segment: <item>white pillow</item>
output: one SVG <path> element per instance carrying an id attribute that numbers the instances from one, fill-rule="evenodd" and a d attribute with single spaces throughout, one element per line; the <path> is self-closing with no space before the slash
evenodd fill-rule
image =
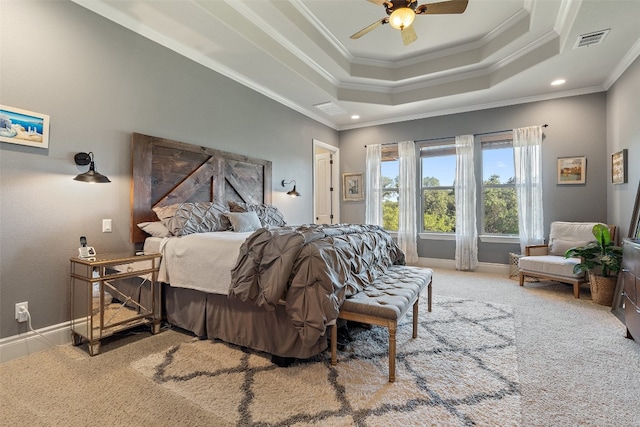
<path id="1" fill-rule="evenodd" d="M 155 221 L 153 222 L 145 222 L 137 224 L 138 227 L 153 237 L 169 237 L 172 235 L 169 231 L 161 221 Z"/>
<path id="2" fill-rule="evenodd" d="M 586 241 L 577 241 L 558 239 L 553 238 L 549 250 L 550 255 L 563 256 L 567 250 L 573 247 L 580 247 L 585 246 L 590 242 Z"/>
<path id="3" fill-rule="evenodd" d="M 254 231 L 262 227 L 260 220 L 257 214 L 253 210 L 248 212 L 228 212 L 224 214 L 229 220 L 231 224 L 233 231 L 238 232 L 245 232 Z"/>

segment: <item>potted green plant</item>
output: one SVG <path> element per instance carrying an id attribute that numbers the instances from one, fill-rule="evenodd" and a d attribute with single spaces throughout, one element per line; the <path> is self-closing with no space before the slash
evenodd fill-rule
<path id="1" fill-rule="evenodd" d="M 581 262 L 575 265 L 573 270 L 575 274 L 584 273 L 588 273 L 592 297 L 593 302 L 603 305 L 611 305 L 617 281 L 617 276 L 621 269 L 622 259 L 622 248 L 615 245 L 611 238 L 609 228 L 603 224 L 595 224 L 592 231 L 595 241 L 583 246 L 569 248 L 565 253 L 565 258 L 576 257 L 581 258 Z"/>

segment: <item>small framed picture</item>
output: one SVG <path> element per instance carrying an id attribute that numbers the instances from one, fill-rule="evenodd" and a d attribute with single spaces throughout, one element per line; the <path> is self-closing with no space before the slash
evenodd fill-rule
<path id="1" fill-rule="evenodd" d="M 49 116 L 44 114 L 37 113 L 3 105 L 0 105 L 0 141 L 10 143 L 42 148 L 48 148 L 49 142 Z"/>
<path id="2" fill-rule="evenodd" d="M 363 175 L 362 171 L 357 173 L 343 173 L 343 201 L 358 201 L 364 199 L 364 188 Z"/>
<path id="3" fill-rule="evenodd" d="M 628 182 L 627 171 L 627 149 L 623 149 L 623 150 L 616 153 L 612 154 L 611 159 L 611 176 L 613 184 L 622 184 Z"/>
<path id="4" fill-rule="evenodd" d="M 557 184 L 586 184 L 586 156 L 581 156 L 579 157 L 568 157 L 558 158 L 557 169 Z"/>

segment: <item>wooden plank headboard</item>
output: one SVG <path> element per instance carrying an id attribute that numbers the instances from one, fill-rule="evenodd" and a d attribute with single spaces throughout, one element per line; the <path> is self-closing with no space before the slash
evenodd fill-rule
<path id="1" fill-rule="evenodd" d="M 271 161 L 259 159 L 171 140 L 135 133 L 133 133 L 131 147 L 132 169 L 130 195 L 131 215 L 130 236 L 133 243 L 143 242 L 148 235 L 137 226 L 138 223 L 159 220 L 151 208 L 183 202 L 214 201 L 226 204 L 228 200 L 250 203 L 271 203 L 272 166 Z"/>

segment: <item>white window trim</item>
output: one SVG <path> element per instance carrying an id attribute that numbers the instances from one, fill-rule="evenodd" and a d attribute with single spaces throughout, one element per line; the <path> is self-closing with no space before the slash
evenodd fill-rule
<path id="1" fill-rule="evenodd" d="M 507 235 L 490 235 L 486 234 L 479 236 L 481 242 L 488 243 L 513 244 L 520 244 L 519 236 Z M 455 241 L 455 233 L 427 233 L 423 232 L 418 234 L 421 240 L 432 240 L 451 241 Z"/>

